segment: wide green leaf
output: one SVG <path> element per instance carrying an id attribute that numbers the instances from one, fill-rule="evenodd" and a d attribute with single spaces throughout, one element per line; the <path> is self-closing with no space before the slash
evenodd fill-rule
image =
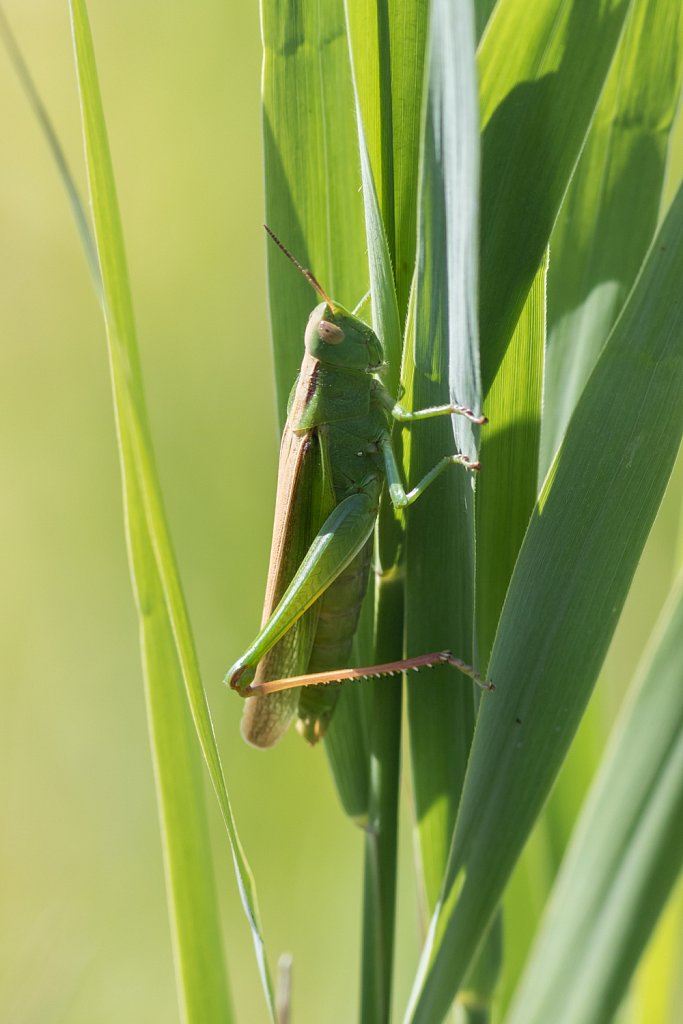
<path id="1" fill-rule="evenodd" d="M 679 100 L 683 70 L 683 7 L 678 0 L 636 0 L 631 12 L 582 156 L 552 236 L 548 294 L 549 335 L 545 382 L 541 477 L 545 474 L 586 380 L 635 279 L 657 225 L 671 129 Z"/>
<path id="2" fill-rule="evenodd" d="M 83 0 L 70 0 L 90 195 L 101 278 L 120 454 L 131 577 L 140 619 L 148 710 L 161 819 L 171 921 L 181 1007 L 187 1020 L 224 1022 L 233 1019 L 227 990 L 215 891 L 213 886 L 209 834 L 204 814 L 199 749 L 203 753 L 226 826 L 243 903 L 251 927 L 268 1006 L 274 1020 L 274 1003 L 260 928 L 253 880 L 237 835 L 204 691 L 202 686 L 188 618 L 161 501 L 146 412 L 122 230 L 87 13 Z M 192 723 L 200 742 L 198 748 L 192 740 Z"/>
<path id="3" fill-rule="evenodd" d="M 482 176 L 480 310 L 482 377 L 485 394 L 491 385 L 536 274 L 587 133 L 620 36 L 630 0 L 607 0 L 598 4 L 591 0 L 539 0 L 531 5 L 525 0 L 499 0 L 486 27 L 478 53 L 482 133 Z"/>
<path id="4" fill-rule="evenodd" d="M 480 708 L 445 884 L 431 926 L 406 1020 L 421 1023 L 435 1020 L 446 1011 L 487 928 L 517 858 L 541 808 L 579 722 L 598 673 L 668 479 L 683 434 L 683 301 L 679 284 L 683 273 L 683 191 L 679 191 L 631 294 L 582 395 L 537 504 L 512 577 L 492 653 L 490 675 L 497 687 Z"/>
<path id="5" fill-rule="evenodd" d="M 540 1024 L 551 1019 L 558 1024 L 599 1024 L 612 1018 L 622 999 L 633 970 L 683 864 L 683 600 L 683 580 L 681 576 L 662 618 L 620 719 L 580 817 L 550 899 L 540 931 L 506 1024 Z"/>

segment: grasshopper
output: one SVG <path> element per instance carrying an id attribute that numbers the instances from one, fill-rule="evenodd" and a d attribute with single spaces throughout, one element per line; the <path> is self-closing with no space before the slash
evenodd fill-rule
<path id="1" fill-rule="evenodd" d="M 385 482 L 394 509 L 406 509 L 449 465 L 458 464 L 473 472 L 480 466 L 462 454 L 446 455 L 408 492 L 403 486 L 391 438 L 392 421 L 407 424 L 433 416 L 459 414 L 480 425 L 487 419 L 456 403 L 409 412 L 387 391 L 380 378 L 384 365 L 382 344 L 369 326 L 327 295 L 312 273 L 302 267 L 266 225 L 273 240 L 310 283 L 322 301 L 311 313 L 305 333 L 305 354 L 291 394 L 281 444 L 273 537 L 261 629 L 251 646 L 229 670 L 225 682 L 247 698 L 241 733 L 252 746 L 271 747 L 283 734 L 298 713 L 298 729 L 311 745 L 325 736 L 343 680 L 397 673 L 446 662 L 464 672 L 486 689 L 492 688 L 468 665 L 446 651 L 358 669 L 338 668 L 348 662 L 368 581 L 372 550 L 372 535 Z"/>

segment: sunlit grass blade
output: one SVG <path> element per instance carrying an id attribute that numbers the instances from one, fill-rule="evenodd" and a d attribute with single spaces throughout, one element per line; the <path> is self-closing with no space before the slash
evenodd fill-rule
<path id="1" fill-rule="evenodd" d="M 680 95 L 683 70 L 683 7 L 678 0 L 639 0 L 633 5 L 584 150 L 552 236 L 551 248 L 553 257 L 549 273 L 549 335 L 545 385 L 541 478 L 545 475 L 581 391 L 636 276 L 657 225 L 670 132 Z"/>
<path id="2" fill-rule="evenodd" d="M 598 673 L 676 457 L 683 430 L 683 351 L 683 304 L 679 287 L 683 269 L 683 190 L 679 194 L 653 243 L 641 274 L 580 399 L 532 517 L 507 594 L 488 670 L 498 689 L 486 697 L 479 713 L 445 885 L 431 927 L 406 1020 L 421 1024 L 440 1018 L 453 998 L 500 899 L 503 889 L 572 739 Z"/>
<path id="3" fill-rule="evenodd" d="M 550 1019 L 559 1024 L 599 1024 L 612 1018 L 624 995 L 632 973 L 683 864 L 683 602 L 683 580 L 682 576 L 643 659 L 637 682 L 615 728 L 611 743 L 586 801 L 549 902 L 536 944 L 505 1024 L 540 1024 Z"/>
<path id="4" fill-rule="evenodd" d="M 190 711 L 228 833 L 240 891 L 251 929 L 269 1011 L 274 1020 L 274 1003 L 259 924 L 253 880 L 237 835 L 193 644 L 189 622 L 165 520 L 154 463 L 146 413 L 121 225 L 89 26 L 84 0 L 71 0 L 71 11 L 90 195 L 101 276 L 121 463 L 131 575 L 140 616 L 156 772 L 164 833 L 170 905 L 182 1005 L 192 1021 L 231 1020 L 221 947 L 208 952 L 202 930 L 210 937 L 219 936 L 216 899 L 209 881 L 210 847 L 202 812 L 189 813 L 195 800 L 202 804 L 197 750 L 189 741 Z M 187 705 L 174 690 L 174 677 L 184 683 Z"/>
<path id="5" fill-rule="evenodd" d="M 524 0 L 499 0 L 486 27 L 478 52 L 482 135 L 482 193 L 480 314 L 482 381 L 485 394 L 492 383 L 547 245 L 559 209 L 577 161 L 618 41 L 630 0 L 608 0 L 600 5 L 588 0 L 566 3 L 562 0 L 540 0 L 530 5 Z"/>
<path id="6" fill-rule="evenodd" d="M 404 363 L 406 403 L 417 409 L 454 401 L 480 411 L 476 301 L 478 197 L 478 125 L 473 23 L 469 4 L 437 1 L 431 6 L 426 104 L 418 197 L 418 248 L 415 299 L 410 308 Z M 449 647 L 468 662 L 473 656 L 474 550 L 473 479 L 455 466 L 434 483 L 409 510 L 406 525 L 406 651 L 408 655 Z M 439 667 L 408 680 L 410 744 L 423 902 L 427 915 L 433 910 L 442 881 L 474 723 L 475 700 L 470 684 L 453 678 L 451 669 Z M 463 417 L 434 417 L 404 433 L 407 476 L 412 485 L 455 447 L 476 459 L 476 437 L 471 423 Z"/>
<path id="7" fill-rule="evenodd" d="M 140 630 L 149 731 L 153 758 L 176 975 L 176 982 L 182 1019 L 191 1022 L 227 1022 L 235 1019 L 228 994 L 224 953 L 205 805 L 202 764 L 168 617 L 162 585 L 150 555 L 151 545 L 144 523 L 137 516 L 130 516 L 131 532 L 139 525 L 140 533 L 130 543 L 139 571 L 137 589 L 140 605 L 143 609 Z M 131 510 L 142 501 L 133 478 L 126 497 L 126 507 Z"/>

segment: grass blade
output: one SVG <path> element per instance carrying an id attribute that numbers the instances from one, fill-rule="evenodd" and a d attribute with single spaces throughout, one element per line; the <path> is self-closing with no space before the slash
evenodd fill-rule
<path id="1" fill-rule="evenodd" d="M 678 1 L 639 0 L 633 6 L 582 156 L 553 234 L 549 289 L 549 337 L 546 376 L 541 478 L 545 475 L 582 389 L 639 270 L 657 225 L 666 164 L 669 137 L 680 94 L 683 69 L 683 9 Z"/>
<path id="2" fill-rule="evenodd" d="M 478 53 L 482 134 L 482 193 L 480 314 L 482 377 L 485 394 L 493 381 L 549 241 L 551 231 L 576 164 L 617 45 L 630 0 L 611 0 L 597 5 L 591 0 L 540 0 L 531 6 L 523 0 L 499 0 L 487 25 Z M 524 26 L 523 46 L 519 41 L 520 25 Z"/>
<path id="3" fill-rule="evenodd" d="M 369 765 L 368 821 L 366 829 L 363 916 L 363 941 L 360 1020 L 365 1024 L 387 1021 L 390 1015 L 394 944 L 402 694 L 400 686 L 391 680 L 379 681 L 379 685 L 371 684 L 366 695 Z M 347 5 L 347 20 L 355 96 L 371 288 L 373 325 L 383 345 L 389 368 L 384 381 L 393 393 L 397 393 L 401 347 L 401 330 L 389 248 L 381 213 L 364 126 L 353 44 Z M 392 651 L 397 623 L 401 621 L 401 613 L 386 615 L 388 609 L 402 597 L 401 591 L 391 584 L 387 589 L 380 578 L 367 600 L 374 600 L 376 617 L 373 642 L 367 652 L 370 662 L 391 658 L 400 651 Z M 394 514 L 385 501 L 382 518 L 393 535 Z"/>
<path id="4" fill-rule="evenodd" d="M 611 744 L 594 781 L 551 896 L 541 928 L 506 1024 L 539 1024 L 550 1019 L 560 1024 L 598 1024 L 611 1019 L 617 1010 L 634 969 L 683 863 L 683 592 L 682 576 L 661 619 L 628 701 L 615 728 Z"/>
<path id="5" fill-rule="evenodd" d="M 404 361 L 406 404 L 420 408 L 456 401 L 480 409 L 476 301 L 478 186 L 478 130 L 473 22 L 469 4 L 435 1 L 431 8 L 426 106 L 419 190 L 418 249 L 415 301 L 411 306 Z M 433 484 L 408 512 L 406 531 L 406 653 L 451 648 L 468 661 L 473 655 L 474 548 L 473 483 L 462 469 L 452 468 Z M 425 909 L 430 914 L 436 902 L 443 876 L 474 723 L 474 698 L 470 684 L 454 680 L 450 669 L 440 667 L 408 682 L 410 741 L 420 863 Z M 476 438 L 471 424 L 462 417 L 436 417 L 416 425 L 406 434 L 405 451 L 408 480 L 414 485 L 443 455 L 458 449 L 476 458 Z"/>
<path id="6" fill-rule="evenodd" d="M 224 953 L 204 799 L 203 771 L 166 609 L 162 584 L 152 562 L 146 562 L 145 553 L 152 547 L 141 523 L 141 529 L 136 541 L 131 538 L 131 549 L 137 548 L 136 563 L 146 568 L 138 591 L 145 608 L 140 630 L 148 719 L 157 793 L 178 994 L 182 1020 L 194 1022 L 221 1022 L 234 1020 L 225 974 Z M 129 509 L 142 502 L 132 482 L 125 502 Z"/>
<path id="7" fill-rule="evenodd" d="M 86 213 L 80 198 L 77 186 L 56 131 L 21 52 L 2 7 L 0 7 L 0 33 L 6 50 L 49 147 L 66 191 L 68 200 L 86 260 L 91 279 L 101 301 L 101 281 L 95 244 Z"/>
<path id="8" fill-rule="evenodd" d="M 190 627 L 165 520 L 155 469 L 145 406 L 122 233 L 88 20 L 84 0 L 71 0 L 71 14 L 82 113 L 89 187 L 104 297 L 104 305 L 121 460 L 131 574 L 140 616 L 152 732 L 162 808 L 176 953 L 182 992 L 181 1002 L 192 1020 L 232 1020 L 225 984 L 223 958 L 219 947 L 209 954 L 200 937 L 203 928 L 211 935 L 218 933 L 215 897 L 205 872 L 209 856 L 209 838 L 200 816 L 180 818 L 180 794 L 185 812 L 194 800 L 201 800 L 194 749 L 185 739 L 189 726 L 187 707 L 171 689 L 172 676 L 183 681 L 194 725 L 225 822 L 245 911 L 250 923 L 268 1006 L 274 1020 L 274 1002 L 259 923 L 253 880 L 237 835 L 207 705 L 198 669 Z M 185 773 L 174 744 L 176 731 L 188 765 Z M 196 783 L 190 794 L 183 790 L 193 778 Z"/>
<path id="9" fill-rule="evenodd" d="M 683 358 L 680 341 L 683 334 L 683 302 L 679 291 L 683 266 L 683 191 L 679 191 L 621 316 L 584 391 L 532 517 L 508 592 L 492 654 L 490 673 L 498 688 L 480 710 L 445 884 L 425 949 L 406 1020 L 420 1024 L 440 1018 L 450 1003 L 491 918 L 518 855 L 537 816 L 576 729 L 599 670 L 669 476 L 683 434 Z"/>

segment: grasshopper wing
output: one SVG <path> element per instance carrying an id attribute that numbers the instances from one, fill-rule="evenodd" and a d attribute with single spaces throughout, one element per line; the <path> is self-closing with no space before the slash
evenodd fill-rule
<path id="1" fill-rule="evenodd" d="M 311 542 L 334 503 L 333 493 L 321 449 L 321 439 L 315 429 L 300 435 L 293 431 L 288 421 L 284 429 L 281 445 L 275 515 L 267 585 L 261 627 L 265 626 L 305 555 Z M 314 605 L 293 623 L 285 635 L 262 656 L 257 668 L 254 683 L 306 673 L 317 623 L 318 607 Z M 280 739 L 297 711 L 300 693 L 297 689 L 247 698 L 241 728 L 244 739 L 256 747 L 270 747 Z"/>

